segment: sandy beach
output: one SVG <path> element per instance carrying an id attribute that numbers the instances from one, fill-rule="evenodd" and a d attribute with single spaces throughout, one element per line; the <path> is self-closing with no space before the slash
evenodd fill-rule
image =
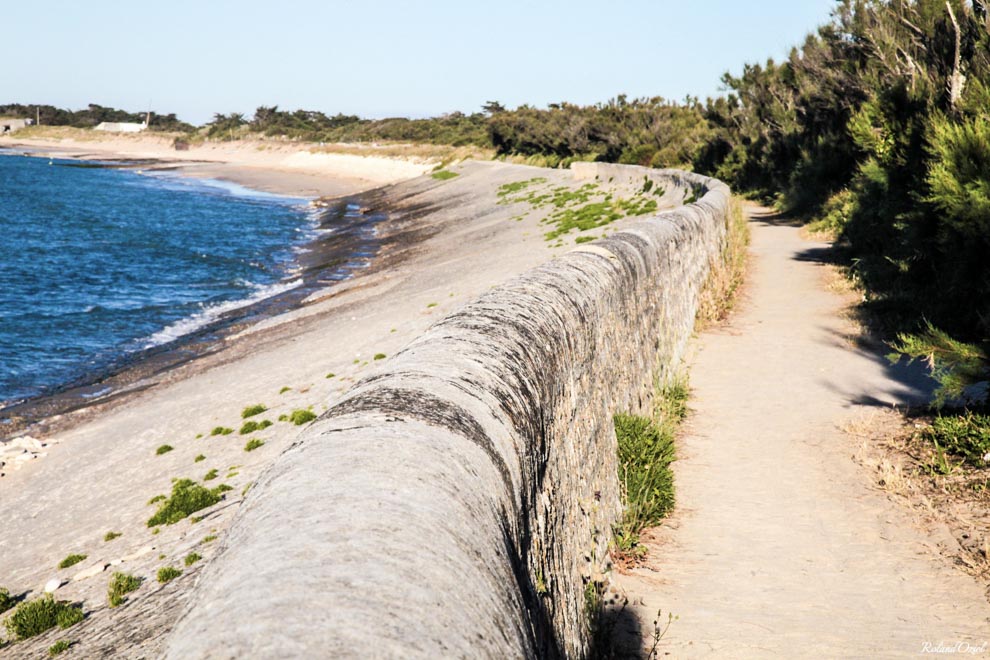
<path id="1" fill-rule="evenodd" d="M 224 533 L 251 484 L 304 428 L 280 419 L 302 409 L 319 415 L 356 382 L 374 375 L 379 367 L 437 320 L 496 285 L 575 246 L 573 233 L 560 243 L 544 240 L 546 210 L 520 203 L 500 203 L 499 186 L 541 177 L 540 186 L 574 190 L 585 184 L 570 172 L 488 162 L 464 162 L 449 169 L 458 175 L 448 180 L 412 175 L 435 168 L 432 163 L 384 162 L 348 170 L 351 158 L 272 151 L 253 153 L 247 145 L 183 152 L 184 160 L 208 161 L 178 165 L 190 175 L 222 177 L 262 189 L 294 194 L 352 195 L 362 206 L 387 213 L 389 219 L 378 227 L 382 248 L 368 268 L 344 282 L 313 293 L 294 309 L 233 333 L 195 359 L 163 371 L 144 374 L 119 396 L 39 424 L 20 438 L 25 457 L 0 480 L 0 584 L 13 594 L 36 598 L 53 577 L 62 583 L 56 597 L 82 603 L 88 618 L 72 629 L 73 645 L 66 657 L 152 657 L 171 628 L 199 571 L 224 545 Z M 230 487 L 221 502 L 173 525 L 149 528 L 147 522 L 157 507 L 148 501 L 169 493 L 174 478 Z M 163 161 L 168 149 L 139 142 L 140 148 L 114 143 L 95 145 L 31 144 L 34 148 L 93 158 L 149 158 Z M 143 584 L 119 609 L 107 607 L 107 582 L 116 570 L 142 577 Z M 11 657 L 32 657 L 44 651 L 60 634 L 54 631 L 3 649 Z M 270 420 L 272 427 L 242 434 L 242 410 L 260 404 L 267 409 L 250 420 Z M 180 577 L 163 585 L 154 574 L 167 565 L 184 571 Z M 600 182 L 601 190 L 631 197 L 632 187 Z M 56 568 L 69 553 L 87 557 L 71 568 Z M 610 232 L 636 220 L 627 217 L 609 226 Z M 245 443 L 256 438 L 264 443 L 249 452 Z M 121 536 L 106 541 L 109 531 Z"/>

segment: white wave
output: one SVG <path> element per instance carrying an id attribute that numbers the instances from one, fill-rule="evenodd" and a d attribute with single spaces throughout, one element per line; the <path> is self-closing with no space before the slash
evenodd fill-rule
<path id="1" fill-rule="evenodd" d="M 256 303 L 302 285 L 302 279 L 268 285 L 251 285 L 256 287 L 256 292 L 247 298 L 210 305 L 204 305 L 200 311 L 178 321 L 153 334 L 142 342 L 144 348 L 159 346 L 174 341 L 199 329 L 217 320 L 224 314 Z"/>
<path id="2" fill-rule="evenodd" d="M 199 189 L 202 191 L 219 192 L 236 197 L 263 200 L 299 206 L 302 210 L 304 203 L 308 209 L 309 197 L 296 196 L 273 193 L 254 189 L 229 181 L 219 179 L 188 176 L 167 171 L 143 170 L 135 173 L 147 178 L 154 180 L 161 186 L 168 189 L 179 190 Z"/>

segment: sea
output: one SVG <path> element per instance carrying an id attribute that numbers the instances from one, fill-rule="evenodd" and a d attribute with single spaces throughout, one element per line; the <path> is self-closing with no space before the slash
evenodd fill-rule
<path id="1" fill-rule="evenodd" d="M 268 194 L 223 181 L 191 178 L 162 169 L 142 169 L 138 163 L 102 163 L 33 157 L 0 150 L 0 409 L 34 397 L 44 396 L 106 370 L 145 350 L 176 343 L 226 314 L 301 286 L 297 257 L 320 232 L 319 219 L 307 199 Z"/>

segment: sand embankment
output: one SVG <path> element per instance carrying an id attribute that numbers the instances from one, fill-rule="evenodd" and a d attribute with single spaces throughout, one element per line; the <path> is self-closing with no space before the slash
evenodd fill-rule
<path id="1" fill-rule="evenodd" d="M 429 155 L 396 155 L 394 150 L 384 150 L 371 145 L 320 145 L 279 141 L 255 140 L 198 143 L 189 145 L 187 150 L 176 151 L 173 138 L 153 135 L 126 135 L 102 134 L 89 131 L 66 131 L 64 137 L 18 137 L 16 133 L 0 137 L 0 147 L 25 147 L 46 155 L 88 159 L 132 159 L 158 161 L 148 167 L 178 168 L 186 175 L 207 178 L 219 178 L 269 192 L 306 196 L 334 196 L 353 193 L 380 185 L 411 179 L 432 170 L 440 163 L 440 159 Z"/>

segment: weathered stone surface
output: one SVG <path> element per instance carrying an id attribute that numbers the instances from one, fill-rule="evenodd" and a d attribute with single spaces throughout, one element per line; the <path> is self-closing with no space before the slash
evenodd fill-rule
<path id="1" fill-rule="evenodd" d="M 611 527 L 620 512 L 612 413 L 649 407 L 655 377 L 664 378 L 676 367 L 693 326 L 699 290 L 724 239 L 729 190 L 720 182 L 688 173 L 585 163 L 574 173 L 582 178 L 649 177 L 680 198 L 699 197 L 699 203 L 662 213 L 629 229 L 570 252 L 495 289 L 441 321 L 395 357 L 381 374 L 365 379 L 307 430 L 251 490 L 219 556 L 203 571 L 189 607 L 170 637 L 165 657 L 582 657 L 588 650 L 583 581 L 606 561 Z"/>

